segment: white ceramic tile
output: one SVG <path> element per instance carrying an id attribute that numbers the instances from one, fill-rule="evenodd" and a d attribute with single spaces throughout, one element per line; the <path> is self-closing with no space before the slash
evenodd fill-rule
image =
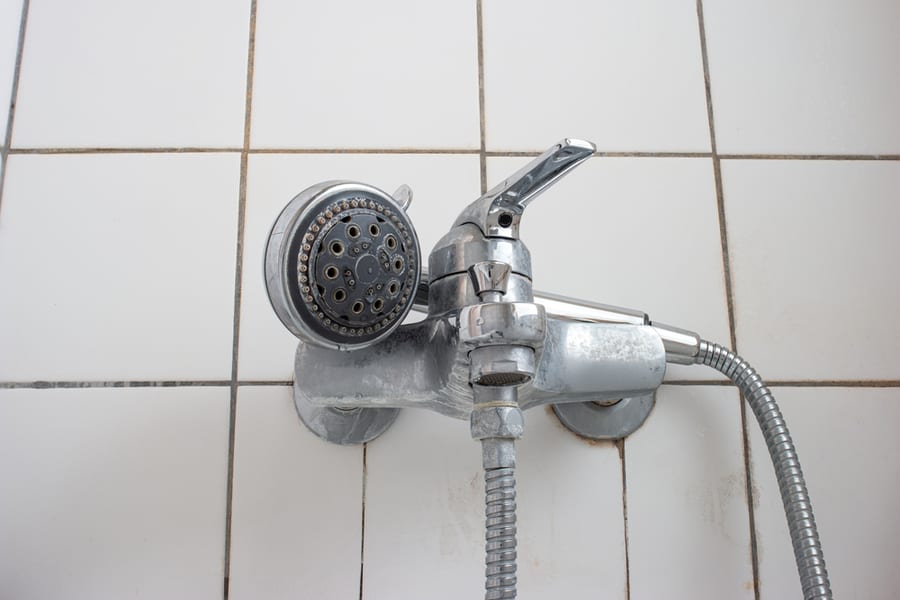
<path id="1" fill-rule="evenodd" d="M 835 598 L 887 599 L 896 597 L 896 569 L 900 546 L 900 518 L 896 509 L 900 502 L 900 448 L 895 427 L 900 420 L 900 389 L 817 389 L 775 388 L 774 391 L 794 440 L 806 479 L 821 539 Z M 800 597 L 801 591 L 782 505 L 770 459 L 758 427 L 752 426 L 750 436 L 753 476 L 759 494 L 754 494 L 760 576 L 760 597 L 765 600 Z"/>
<path id="2" fill-rule="evenodd" d="M 650 0 L 624 3 L 565 0 L 549 4 L 540 1 L 490 0 L 484 2 L 484 76 L 487 149 L 540 150 L 564 136 L 587 137 L 606 150 L 631 151 L 709 151 L 709 132 L 695 2 Z"/>
<path id="3" fill-rule="evenodd" d="M 426 411 L 410 409 L 402 411 L 391 429 L 369 445 L 367 453 L 366 518 L 363 589 L 363 598 L 370 600 L 399 600 L 430 597 L 449 598 L 478 598 L 484 594 L 484 504 L 480 446 L 470 438 L 468 423 Z"/>
<path id="4" fill-rule="evenodd" d="M 644 310 L 655 320 L 699 332 L 703 337 L 728 343 L 729 337 L 717 211 L 711 162 L 705 159 L 594 158 L 574 171 L 530 206 L 523 217 L 521 236 L 531 251 L 535 289 L 608 304 Z M 488 160 L 489 187 L 520 167 L 528 159 L 492 158 Z M 669 378 L 704 379 L 716 378 L 710 370 L 699 367 L 668 366 Z"/>
<path id="5" fill-rule="evenodd" d="M 305 428 L 295 412 L 291 387 L 240 387 L 238 395 L 236 428 L 229 599 L 262 598 L 270 599 L 306 597 L 326 600 L 356 598 L 359 592 L 362 494 L 362 448 L 358 446 L 338 446 L 321 440 Z"/>
<path id="6" fill-rule="evenodd" d="M 900 187 L 900 162 L 769 161 L 723 161 L 726 214 L 736 310 L 737 339 L 740 351 L 769 379 L 859 379 L 900 377 L 900 322 L 890 312 L 900 304 L 900 272 L 896 267 L 896 257 L 900 251 L 900 239 L 896 234 L 900 219 L 897 191 Z"/>
<path id="7" fill-rule="evenodd" d="M 518 444 L 517 475 L 519 589 L 521 598 L 588 598 L 625 599 L 626 580 L 621 464 L 617 448 L 609 442 L 588 442 L 567 431 L 547 408 L 536 408 L 525 413 L 525 434 Z"/>
<path id="8" fill-rule="evenodd" d="M 3 491 L 0 495 L 0 597 L 21 600 L 55 598 L 85 599 L 110 598 L 221 598 L 223 576 L 225 508 L 228 444 L 228 388 L 185 388 L 0 390 L 0 475 Z"/>
<path id="9" fill-rule="evenodd" d="M 4 145 L 14 75 L 23 0 L 0 0 L 0 145 Z"/>
<path id="10" fill-rule="evenodd" d="M 140 147 L 196 146 L 241 147 L 243 135 L 250 0 L 204 0 L 186 3 L 175 0 L 162 0 L 150 3 L 124 3 L 113 0 L 91 0 L 77 3 L 31 2 L 15 121 L 13 146 Z"/>
<path id="11" fill-rule="evenodd" d="M 268 302 L 262 269 L 265 245 L 272 224 L 289 200 L 311 185 L 331 179 L 346 179 L 364 182 L 391 192 L 402 183 L 408 183 L 415 191 L 409 214 L 419 237 L 424 265 L 435 242 L 448 231 L 461 210 L 480 194 L 478 156 L 468 155 L 254 155 L 250 157 L 243 265 L 239 372 L 242 379 L 262 379 L 289 380 L 293 378 L 293 357 L 297 341 L 279 321 Z"/>
<path id="12" fill-rule="evenodd" d="M 470 438 L 467 423 L 422 411 L 406 410 L 384 436 L 368 446 L 367 467 L 364 597 L 369 599 L 438 597 L 443 598 L 480 597 L 484 583 L 484 497 L 479 444 Z M 625 585 L 624 538 L 622 515 L 621 469 L 617 451 L 611 444 L 591 445 L 573 436 L 542 408 L 526 412 L 526 435 L 519 444 L 517 479 L 519 588 L 523 597 L 577 597 L 589 589 L 604 598 L 624 598 Z"/>
<path id="13" fill-rule="evenodd" d="M 893 0 L 867 0 L 856 2 L 807 0 L 785 3 L 774 0 L 738 4 L 724 0 L 707 0 L 703 2 L 718 150 L 724 153 L 900 153 L 900 74 L 895 61 L 900 53 L 900 4 Z"/>
<path id="14" fill-rule="evenodd" d="M 360 0 L 337 3 L 299 3 L 286 0 L 260 1 L 257 18 L 252 130 L 252 145 L 259 147 L 368 148 L 425 147 L 479 148 L 479 122 L 476 41 L 476 12 L 474 4 L 463 2 L 425 3 L 409 0 L 373 3 Z"/>
<path id="15" fill-rule="evenodd" d="M 0 223 L 0 278 L 7 293 L 0 294 L 0 380 L 223 379 L 230 378 L 239 161 L 237 155 L 103 155 L 72 156 L 16 155 L 9 158 Z"/>
<path id="16" fill-rule="evenodd" d="M 697 387 L 665 386 L 658 393 L 656 406 L 645 424 L 625 442 L 631 599 L 753 598 L 749 521 L 747 504 L 739 400 L 736 390 L 725 387 Z"/>

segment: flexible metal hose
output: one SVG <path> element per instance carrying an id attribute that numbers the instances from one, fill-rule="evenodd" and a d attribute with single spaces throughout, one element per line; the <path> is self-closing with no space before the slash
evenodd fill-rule
<path id="1" fill-rule="evenodd" d="M 485 469 L 486 519 L 486 569 L 485 600 L 515 599 L 517 579 L 516 574 L 516 498 L 514 468 Z"/>
<path id="2" fill-rule="evenodd" d="M 701 340 L 696 362 L 712 367 L 729 377 L 738 387 L 750 406 L 760 426 L 774 466 L 782 498 L 802 587 L 804 599 L 833 599 L 824 557 L 806 485 L 797 454 L 786 424 L 772 394 L 755 370 L 742 358 L 725 347 Z"/>

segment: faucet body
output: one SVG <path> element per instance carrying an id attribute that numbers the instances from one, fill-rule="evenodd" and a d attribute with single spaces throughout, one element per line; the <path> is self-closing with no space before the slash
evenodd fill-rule
<path id="1" fill-rule="evenodd" d="M 391 195 L 370 186 L 345 181 L 325 182 L 304 191 L 290 202 L 272 227 L 266 253 L 266 284 L 275 313 L 300 340 L 295 359 L 294 400 L 299 416 L 311 431 L 329 441 L 343 444 L 366 443 L 391 426 L 400 408 L 423 408 L 470 421 L 471 436 L 481 442 L 485 484 L 485 600 L 516 599 L 516 542 L 515 441 L 524 434 L 524 410 L 549 403 L 563 424 L 574 432 L 594 439 L 619 439 L 641 426 L 652 408 L 668 363 L 709 365 L 727 376 L 738 386 L 760 424 L 776 470 L 805 598 L 831 598 L 830 584 L 806 487 L 793 443 L 770 391 L 746 361 L 727 349 L 703 340 L 695 333 L 651 321 L 644 312 L 579 301 L 533 291 L 530 253 L 519 237 L 519 222 L 530 201 L 595 152 L 591 143 L 566 138 L 465 208 L 428 257 L 429 270 L 421 268 L 417 237 L 405 213 L 413 194 L 405 185 Z M 400 324 L 412 308 L 427 315 L 419 323 Z"/>
<path id="2" fill-rule="evenodd" d="M 376 343 L 349 351 L 301 340 L 296 353 L 294 393 L 298 410 L 305 423 L 322 437 L 338 443 L 357 443 L 371 439 L 391 423 L 398 408 L 423 408 L 461 419 L 470 419 L 477 404 L 476 387 L 515 387 L 516 405 L 521 410 L 552 403 L 560 414 L 566 404 L 584 404 L 578 411 L 597 413 L 605 425 L 586 434 L 596 437 L 622 438 L 641 424 L 653 406 L 654 392 L 664 379 L 668 344 L 643 312 L 533 293 L 530 252 L 517 233 L 524 210 L 534 198 L 593 153 L 593 144 L 565 139 L 464 209 L 447 234 L 435 246 L 417 284 L 413 308 L 428 315 L 419 322 L 402 325 Z M 408 187 L 404 204 L 410 203 Z"/>

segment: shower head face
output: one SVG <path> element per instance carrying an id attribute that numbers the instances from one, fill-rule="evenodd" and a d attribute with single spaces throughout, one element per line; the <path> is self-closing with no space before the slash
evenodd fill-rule
<path id="1" fill-rule="evenodd" d="M 403 320 L 411 308 L 419 278 L 420 253 L 416 234 L 404 209 L 388 194 L 371 186 L 352 182 L 326 182 L 305 190 L 291 201 L 278 217 L 269 238 L 266 253 L 266 282 L 270 301 L 283 324 L 302 340 L 325 347 L 351 350 L 369 346 L 389 335 Z"/>

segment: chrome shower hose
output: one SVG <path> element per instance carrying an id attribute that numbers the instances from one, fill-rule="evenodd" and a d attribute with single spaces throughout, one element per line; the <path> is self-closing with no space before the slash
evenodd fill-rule
<path id="1" fill-rule="evenodd" d="M 739 389 L 749 404 L 760 426 L 774 466 L 784 507 L 805 600 L 833 598 L 824 557 L 805 481 L 794 445 L 785 422 L 772 394 L 755 370 L 742 358 L 727 348 L 701 340 L 696 362 L 716 369 L 731 379 Z"/>

